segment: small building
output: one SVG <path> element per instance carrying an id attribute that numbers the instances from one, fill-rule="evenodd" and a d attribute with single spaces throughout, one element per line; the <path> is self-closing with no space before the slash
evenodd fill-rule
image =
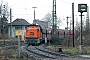
<path id="1" fill-rule="evenodd" d="M 51 27 L 50 24 L 51 24 L 50 21 L 45 21 L 37 20 L 33 20 L 33 23 L 39 24 L 42 28 L 50 28 Z"/>
<path id="2" fill-rule="evenodd" d="M 25 31 L 25 27 L 29 24 L 31 23 L 28 23 L 25 19 L 21 19 L 17 18 L 17 19 L 13 21 L 13 22 L 8 24 L 8 36 L 13 38 L 17 38 L 16 34 L 16 30 L 21 30 L 22 31 L 22 35 L 20 36 L 20 40 L 24 40 L 24 34 L 26 30 Z M 11 28 L 11 26 L 12 26 L 12 27 Z"/>

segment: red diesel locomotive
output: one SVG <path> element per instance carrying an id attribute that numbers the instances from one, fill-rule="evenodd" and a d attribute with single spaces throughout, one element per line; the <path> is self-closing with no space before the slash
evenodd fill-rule
<path id="1" fill-rule="evenodd" d="M 24 35 L 25 41 L 25 43 L 29 45 L 37 45 L 41 43 L 42 41 L 42 29 L 40 25 L 36 24 L 31 24 L 26 27 L 25 37 Z"/>

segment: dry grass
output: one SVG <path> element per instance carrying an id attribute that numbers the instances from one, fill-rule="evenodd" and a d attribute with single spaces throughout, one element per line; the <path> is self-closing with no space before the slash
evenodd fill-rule
<path id="1" fill-rule="evenodd" d="M 62 48 L 62 52 L 68 54 L 73 54 L 74 55 L 79 54 L 79 52 L 80 48 L 78 47 L 68 47 L 70 48 L 66 47 L 62 47 L 59 45 L 49 45 L 51 46 L 47 46 L 46 48 L 52 51 L 57 52 L 59 51 L 59 48 Z M 84 50 L 83 54 L 85 54 L 90 55 L 90 46 L 87 47 L 86 45 L 84 48 Z"/>
<path id="2" fill-rule="evenodd" d="M 14 50 L 18 51 L 17 50 L 17 48 L 15 49 L 13 47 L 8 47 L 10 48 L 4 47 L 0 47 L 0 60 L 27 60 L 27 58 L 18 58 L 18 54 L 14 52 L 16 51 Z M 13 54 L 12 56 L 12 53 L 15 53 L 15 57 Z"/>

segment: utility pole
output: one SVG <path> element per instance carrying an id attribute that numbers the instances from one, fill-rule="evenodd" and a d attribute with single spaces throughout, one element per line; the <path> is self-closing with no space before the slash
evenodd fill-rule
<path id="1" fill-rule="evenodd" d="M 1 31 L 2 29 L 1 30 L 2 26 L 2 19 L 1 21 L 2 17 L 2 3 L 0 6 L 0 32 L 2 35 Z"/>
<path id="2" fill-rule="evenodd" d="M 12 11 L 10 7 L 10 37 L 12 37 Z"/>
<path id="3" fill-rule="evenodd" d="M 74 46 L 74 3 L 72 3 L 72 16 L 73 28 L 73 48 Z"/>
<path id="4" fill-rule="evenodd" d="M 71 29 L 72 23 L 71 19 L 70 21 L 70 27 L 69 36 L 69 40 L 72 40 L 70 39 L 71 37 L 71 31 L 72 27 Z"/>
<path id="5" fill-rule="evenodd" d="M 68 18 L 72 18 L 67 16 L 66 19 L 67 17 L 67 31 L 68 43 L 68 48 L 69 46 L 69 41 L 70 43 L 69 36 L 68 25 L 69 21 L 68 23 Z"/>
<path id="6" fill-rule="evenodd" d="M 67 17 L 67 31 L 68 29 L 68 25 L 69 21 L 68 23 L 68 18 L 72 18 L 67 16 L 66 19 Z"/>
<path id="7" fill-rule="evenodd" d="M 54 33 L 57 28 L 57 24 L 56 13 L 56 0 L 53 0 L 53 5 L 52 18 L 52 35 L 54 35 Z"/>
<path id="8" fill-rule="evenodd" d="M 35 8 L 38 8 L 36 7 L 31 7 L 34 8 L 34 21 L 35 19 Z"/>
<path id="9" fill-rule="evenodd" d="M 70 30 L 71 32 L 72 21 L 70 19 Z"/>
<path id="10" fill-rule="evenodd" d="M 89 32 L 89 6 L 87 6 L 87 13 L 86 17 L 87 15 L 86 20 L 86 30 L 88 34 Z"/>

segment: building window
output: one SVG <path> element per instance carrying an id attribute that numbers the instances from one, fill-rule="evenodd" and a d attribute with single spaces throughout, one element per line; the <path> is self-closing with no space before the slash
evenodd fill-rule
<path id="1" fill-rule="evenodd" d="M 15 26 L 15 30 L 22 30 L 22 26 Z"/>

